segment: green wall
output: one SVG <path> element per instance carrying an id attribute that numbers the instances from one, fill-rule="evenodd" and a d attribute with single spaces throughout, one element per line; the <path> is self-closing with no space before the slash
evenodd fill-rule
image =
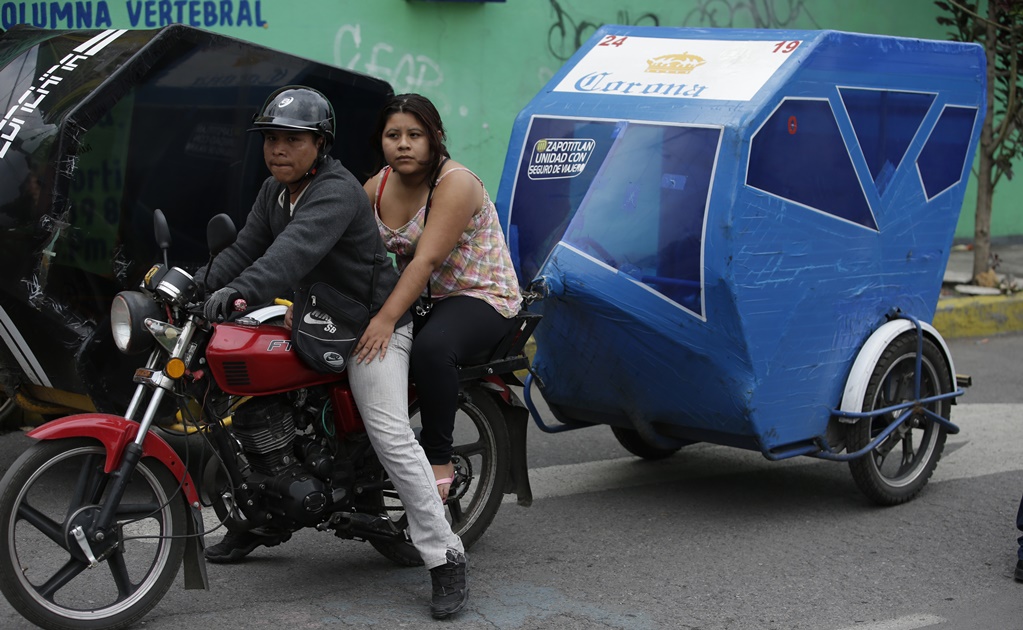
<path id="1" fill-rule="evenodd" d="M 931 0 L 627 0 L 507 0 L 503 2 L 400 0 L 81 0 L 74 2 L 0 2 L 0 21 L 5 27 L 19 20 L 51 28 L 157 28 L 173 20 L 383 78 L 398 92 L 420 92 L 433 99 L 445 120 L 452 156 L 479 172 L 495 197 L 514 117 L 595 28 L 605 23 L 705 27 L 830 29 L 946 40 L 945 30 L 934 21 L 939 11 Z M 1020 193 L 1020 182 L 1008 181 L 999 184 L 993 214 L 992 236 L 1023 234 L 1023 215 L 1013 201 Z M 972 238 L 975 188 L 971 183 L 957 230 L 957 237 Z"/>

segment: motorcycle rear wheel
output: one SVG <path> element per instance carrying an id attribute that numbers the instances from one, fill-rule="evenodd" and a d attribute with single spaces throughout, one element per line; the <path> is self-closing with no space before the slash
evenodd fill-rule
<path id="1" fill-rule="evenodd" d="M 71 532 L 71 522 L 83 523 L 103 505 L 112 476 L 103 471 L 107 451 L 96 441 L 83 438 L 39 442 L 28 449 L 14 462 L 0 483 L 0 590 L 15 609 L 33 623 L 52 630 L 125 628 L 141 619 L 163 598 L 181 566 L 185 543 L 186 523 L 185 503 L 179 495 L 179 483 L 163 465 L 147 458 L 140 461 L 133 473 L 124 496 L 116 510 L 117 542 L 109 556 L 93 569 Z M 102 543 L 92 542 L 94 553 L 100 554 Z"/>
<path id="2" fill-rule="evenodd" d="M 501 505 L 509 473 L 510 443 L 502 411 L 489 393 L 476 385 L 465 388 L 465 396 L 460 402 L 453 435 L 456 470 L 469 475 L 470 481 L 466 487 L 454 489 L 444 507 L 445 515 L 455 534 L 459 535 L 465 549 L 469 549 L 483 534 L 495 517 Z M 402 566 L 418 566 L 424 563 L 411 542 L 371 540 L 373 547 L 385 557 Z M 401 505 L 395 491 L 386 491 L 377 496 L 389 508 L 387 516 L 400 528 L 407 528 L 407 517 L 403 511 L 393 511 Z M 413 427 L 418 426 L 418 412 L 412 416 Z"/>

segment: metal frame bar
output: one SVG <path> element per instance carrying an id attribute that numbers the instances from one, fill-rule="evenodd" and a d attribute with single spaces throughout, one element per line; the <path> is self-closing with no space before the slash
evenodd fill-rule
<path id="1" fill-rule="evenodd" d="M 533 402 L 531 392 L 534 374 L 531 369 L 524 382 L 524 402 L 530 414 L 538 428 L 545 433 L 557 433 L 594 426 L 598 426 L 593 424 L 572 424 L 564 423 L 556 425 L 548 425 L 544 423 L 537 408 Z"/>

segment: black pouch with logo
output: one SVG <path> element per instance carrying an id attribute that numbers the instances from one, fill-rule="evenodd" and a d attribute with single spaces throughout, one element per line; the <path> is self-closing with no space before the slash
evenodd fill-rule
<path id="1" fill-rule="evenodd" d="M 370 320 L 369 308 L 364 304 L 347 296 L 325 283 L 319 281 L 306 290 L 299 291 L 294 302 L 292 340 L 293 348 L 305 362 L 318 371 L 340 373 L 347 368 L 349 358 Z"/>
<path id="2" fill-rule="evenodd" d="M 350 357 L 369 322 L 372 303 L 379 269 L 385 257 L 379 255 L 375 257 L 369 295 L 369 306 L 342 293 L 327 283 L 317 282 L 307 289 L 301 289 L 297 292 L 293 303 L 292 336 L 292 346 L 301 358 L 310 366 L 318 371 L 338 373 L 345 371 Z"/>

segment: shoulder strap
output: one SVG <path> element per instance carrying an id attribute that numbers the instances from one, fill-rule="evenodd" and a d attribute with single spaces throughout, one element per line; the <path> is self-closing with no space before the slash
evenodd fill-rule
<path id="1" fill-rule="evenodd" d="M 385 166 L 382 170 L 381 180 L 377 188 L 374 204 L 376 210 L 379 210 L 383 190 L 391 170 L 389 166 Z"/>
<path id="2" fill-rule="evenodd" d="M 432 198 L 435 188 L 435 180 L 431 178 L 430 187 L 424 211 L 424 217 L 423 226 L 424 232 L 430 209 Z M 427 282 L 427 296 L 428 302 L 432 302 L 432 294 L 431 287 L 432 273 Z M 445 157 L 438 166 L 438 177 L 443 166 L 449 158 Z"/>
<path id="3" fill-rule="evenodd" d="M 385 257 L 379 253 L 374 256 L 373 269 L 371 280 L 369 295 L 368 306 L 369 309 L 372 313 L 375 294 L 375 290 L 380 267 L 383 264 Z"/>
<path id="4" fill-rule="evenodd" d="M 425 224 L 427 220 L 430 207 L 437 180 L 440 178 L 440 172 L 443 166 L 449 158 L 445 157 L 438 166 L 438 179 L 430 179 L 430 187 L 424 211 L 424 230 L 425 228 Z"/>

